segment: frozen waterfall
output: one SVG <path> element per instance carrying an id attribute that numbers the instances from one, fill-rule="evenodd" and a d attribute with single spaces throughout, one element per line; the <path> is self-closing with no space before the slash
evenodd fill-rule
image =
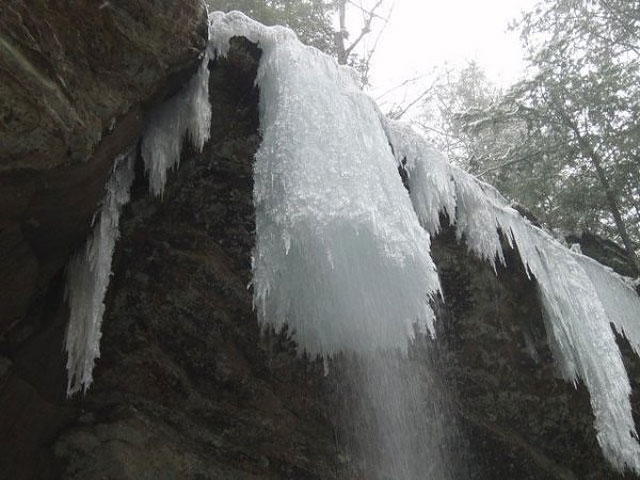
<path id="1" fill-rule="evenodd" d="M 560 369 L 568 382 L 582 381 L 590 392 L 598 441 L 607 459 L 619 470 L 630 468 L 640 473 L 640 449 L 631 412 L 630 386 L 611 325 L 628 338 L 637 353 L 640 348 L 640 300 L 625 280 L 594 261 L 568 249 L 518 214 L 495 189 L 453 166 L 409 126 L 385 119 L 371 98 L 360 91 L 352 71 L 317 50 L 302 45 L 289 29 L 261 25 L 236 12 L 210 14 L 210 44 L 200 69 L 184 90 L 150 114 L 141 147 L 153 194 L 162 195 L 168 169 L 178 166 L 182 139 L 188 135 L 199 149 L 209 137 L 211 114 L 208 98 L 208 59 L 226 55 L 231 37 L 243 36 L 263 50 L 257 77 L 260 94 L 260 124 L 262 140 L 255 162 L 256 245 L 253 260 L 254 303 L 260 322 L 281 326 L 286 323 L 296 331 L 296 341 L 309 352 L 328 356 L 345 351 L 368 355 L 380 350 L 387 359 L 407 350 L 408 341 L 418 333 L 433 335 L 435 318 L 431 301 L 440 295 L 439 278 L 430 254 L 430 236 L 439 232 L 441 218 L 447 218 L 471 252 L 493 265 L 504 261 L 503 242 L 516 249 L 529 275 L 535 280 L 546 312 L 545 326 Z M 69 394 L 88 386 L 98 349 L 100 326 L 121 206 L 127 201 L 132 176 L 130 159 L 121 161 L 109 183 L 100 219 L 84 251 L 69 266 L 68 293 L 72 313 L 67 334 Z M 387 398 L 375 389 L 398 384 L 388 408 L 380 401 L 375 414 L 395 422 L 384 427 L 389 439 L 415 417 L 397 413 L 417 406 L 414 388 L 385 376 L 389 362 L 366 375 L 366 388 Z M 405 188 L 397 170 L 400 163 L 407 171 L 409 192 Z M 400 462 L 402 471 L 412 472 L 413 466 Z"/>

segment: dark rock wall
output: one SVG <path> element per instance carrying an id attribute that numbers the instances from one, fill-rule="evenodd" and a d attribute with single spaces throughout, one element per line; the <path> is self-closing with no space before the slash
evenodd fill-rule
<path id="1" fill-rule="evenodd" d="M 64 401 L 65 376 L 62 343 L 68 312 L 62 303 L 65 265 L 71 253 L 84 243 L 115 156 L 138 140 L 144 111 L 179 87 L 195 68 L 207 37 L 206 12 L 200 0 L 133 1 L 47 0 L 9 0 L 0 2 L 0 272 L 0 453 L 0 479 L 49 478 L 53 475 L 50 445 L 57 433 L 77 415 L 77 404 Z"/>
<path id="2" fill-rule="evenodd" d="M 0 337 L 8 335 L 41 300 L 51 280 L 64 264 L 70 253 L 84 241 L 114 157 L 139 137 L 144 110 L 178 86 L 194 67 L 207 39 L 206 12 L 201 0 L 113 0 L 101 2 L 92 0 L 8 0 L 0 2 L 0 270 Z"/>
<path id="3" fill-rule="evenodd" d="M 434 240 L 434 259 L 440 271 L 445 301 L 440 313 L 438 348 L 443 367 L 441 373 L 455 390 L 455 406 L 466 434 L 466 451 L 462 452 L 466 462 L 473 465 L 471 478 L 564 479 L 590 479 L 623 478 L 610 469 L 597 444 L 588 393 L 582 384 L 575 388 L 558 377 L 553 358 L 546 340 L 541 310 L 534 283 L 527 278 L 516 251 L 507 250 L 508 268 L 499 268 L 497 276 L 487 264 L 467 255 L 465 246 L 456 244 L 454 232 L 446 231 Z"/>

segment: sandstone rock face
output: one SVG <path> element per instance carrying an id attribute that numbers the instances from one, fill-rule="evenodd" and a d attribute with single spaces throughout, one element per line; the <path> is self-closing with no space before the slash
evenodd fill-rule
<path id="1" fill-rule="evenodd" d="M 83 241 L 114 157 L 138 137 L 145 108 L 165 96 L 193 66 L 206 42 L 207 28 L 205 8 L 199 0 L 168 0 L 160 4 L 147 0 L 98 2 L 87 0 L 64 2 L 49 0 L 8 0 L 0 3 L 0 266 L 3 274 L 0 284 L 0 336 L 24 319 L 30 305 L 40 300 L 51 278 L 62 266 L 71 251 Z"/>

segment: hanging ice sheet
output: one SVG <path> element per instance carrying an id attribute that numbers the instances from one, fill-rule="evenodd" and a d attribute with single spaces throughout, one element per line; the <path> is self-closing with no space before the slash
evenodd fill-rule
<path id="1" fill-rule="evenodd" d="M 422 137 L 405 125 L 383 120 L 398 161 L 405 161 L 415 209 L 420 215 L 422 223 L 431 231 L 438 231 L 439 216 L 435 212 L 446 212 L 450 218 L 455 204 L 455 222 L 458 235 L 477 256 L 495 265 L 496 260 L 504 263 L 499 231 L 511 245 L 517 248 L 523 263 L 536 280 L 545 311 L 546 330 L 559 367 L 566 380 L 574 383 L 580 378 L 589 390 L 599 444 L 608 460 L 619 470 L 628 467 L 640 473 L 640 451 L 632 415 L 630 397 L 631 389 L 610 322 L 626 335 L 637 353 L 640 345 L 640 301 L 634 291 L 620 278 L 593 260 L 568 249 L 542 230 L 534 226 L 508 205 L 507 201 L 492 187 L 456 167 L 443 164 L 443 158 L 435 154 Z"/>
<path id="2" fill-rule="evenodd" d="M 227 15 L 212 13 L 210 34 L 217 54 L 225 55 L 231 36 L 241 35 L 257 43 L 263 52 L 257 78 L 260 90 L 260 122 L 263 140 L 256 157 L 254 196 L 256 211 L 256 247 L 253 266 L 255 301 L 260 321 L 281 325 L 286 322 L 296 330 L 296 338 L 309 352 L 330 354 L 340 350 L 368 351 L 380 347 L 405 349 L 415 323 L 423 330 L 432 326 L 433 314 L 429 305 L 430 296 L 439 290 L 438 278 L 429 252 L 430 238 L 421 227 L 399 175 L 375 105 L 359 88 L 351 70 L 340 66 L 332 58 L 299 43 L 291 31 L 279 27 L 267 28 L 236 12 Z"/>

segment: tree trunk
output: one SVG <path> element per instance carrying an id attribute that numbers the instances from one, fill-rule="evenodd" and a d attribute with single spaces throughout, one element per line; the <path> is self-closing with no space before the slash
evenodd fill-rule
<path id="1" fill-rule="evenodd" d="M 571 126 L 578 139 L 581 150 L 588 156 L 596 171 L 597 176 L 604 190 L 610 212 L 614 218 L 618 232 L 621 238 L 629 260 L 637 273 L 640 274 L 640 262 L 636 253 L 628 232 L 625 222 L 621 215 L 616 196 L 612 189 L 605 172 L 602 159 L 589 142 L 579 133 L 578 129 Z"/>
<path id="2" fill-rule="evenodd" d="M 634 247 L 627 230 L 626 224 L 620 212 L 615 192 L 612 189 L 603 166 L 603 159 L 595 150 L 589 141 L 583 136 L 575 122 L 565 113 L 562 107 L 558 107 L 558 103 L 554 101 L 554 107 L 556 112 L 564 123 L 575 135 L 579 145 L 582 154 L 588 157 L 595 169 L 599 181 L 605 193 L 609 210 L 613 217 L 615 222 L 617 231 L 621 238 L 630 264 L 638 275 L 640 275 L 640 261 L 636 255 Z"/>
<path id="3" fill-rule="evenodd" d="M 339 24 L 339 30 L 334 33 L 334 39 L 337 51 L 338 63 L 342 65 L 347 65 L 347 54 L 345 44 L 345 39 L 348 35 L 346 27 L 346 0 L 336 0 L 337 10 L 338 8 Z"/>

